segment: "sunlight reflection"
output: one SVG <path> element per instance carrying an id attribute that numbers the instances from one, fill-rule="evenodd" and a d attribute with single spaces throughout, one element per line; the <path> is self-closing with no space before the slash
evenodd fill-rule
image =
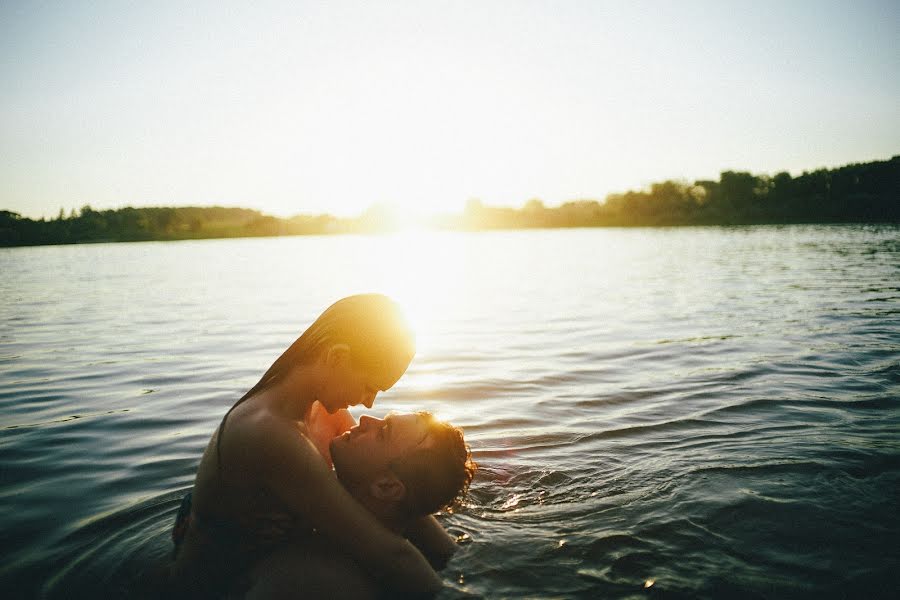
<path id="1" fill-rule="evenodd" d="M 442 389 L 454 382 L 454 377 L 448 373 L 430 372 L 418 372 L 415 377 L 414 381 L 410 383 L 408 387 L 417 392 L 436 390 Z"/>
<path id="2" fill-rule="evenodd" d="M 517 507 L 520 502 L 521 498 L 521 494 L 514 494 L 507 499 L 501 507 L 501 510 L 505 510 Z"/>
<path id="3" fill-rule="evenodd" d="M 454 244 L 444 235 L 431 231 L 411 228 L 391 234 L 382 238 L 388 260 L 384 261 L 383 286 L 385 293 L 394 298 L 402 305 L 417 336 L 418 356 L 429 354 L 435 339 L 437 326 L 449 305 L 458 302 L 465 291 L 459 285 L 465 280 L 460 276 L 461 262 Z"/>

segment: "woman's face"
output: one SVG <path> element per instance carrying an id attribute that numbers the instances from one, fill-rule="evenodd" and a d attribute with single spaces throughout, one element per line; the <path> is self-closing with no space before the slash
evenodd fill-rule
<path id="1" fill-rule="evenodd" d="M 342 409 L 361 404 L 368 408 L 372 407 L 376 394 L 383 389 L 379 385 L 378 378 L 371 375 L 363 369 L 355 368 L 352 363 L 335 365 L 330 371 L 320 390 L 317 398 L 331 415 Z"/>
<path id="2" fill-rule="evenodd" d="M 412 358 L 412 354 L 383 354 L 367 357 L 364 353 L 356 357 L 347 344 L 336 344 L 323 354 L 325 370 L 322 384 L 319 389 L 317 398 L 330 414 L 347 407 L 361 404 L 371 409 L 376 395 L 380 392 L 391 388 L 407 369 Z"/>

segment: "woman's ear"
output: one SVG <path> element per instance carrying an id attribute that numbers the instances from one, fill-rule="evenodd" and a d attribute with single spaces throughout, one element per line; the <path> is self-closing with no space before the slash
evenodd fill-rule
<path id="1" fill-rule="evenodd" d="M 350 349 L 348 345 L 342 343 L 338 343 L 329 347 L 325 355 L 326 365 L 330 367 L 349 367 L 350 363 Z"/>
<path id="2" fill-rule="evenodd" d="M 377 499 L 382 501 L 395 502 L 402 500 L 406 494 L 405 486 L 394 474 L 384 474 L 375 479 L 370 485 L 370 493 Z"/>

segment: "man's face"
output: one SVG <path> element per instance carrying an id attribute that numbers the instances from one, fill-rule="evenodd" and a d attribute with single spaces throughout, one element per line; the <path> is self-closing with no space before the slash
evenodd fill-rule
<path id="1" fill-rule="evenodd" d="M 429 429 L 427 417 L 414 414 L 391 415 L 384 419 L 362 416 L 358 425 L 331 441 L 331 453 L 337 475 L 345 484 L 366 485 L 379 476 L 389 472 L 391 463 L 418 447 L 422 447 L 428 437 Z"/>

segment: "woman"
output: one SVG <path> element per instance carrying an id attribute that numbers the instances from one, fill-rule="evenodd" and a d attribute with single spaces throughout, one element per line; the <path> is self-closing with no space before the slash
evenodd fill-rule
<path id="1" fill-rule="evenodd" d="M 377 393 L 390 388 L 405 371 L 414 354 L 414 339 L 397 305 L 385 296 L 369 294 L 347 297 L 333 304 L 281 355 L 257 383 L 228 411 L 208 444 L 197 473 L 192 494 L 185 499 L 180 527 L 176 525 L 176 556 L 172 569 L 172 583 L 188 596 L 216 596 L 240 590 L 242 577 L 253 564 L 273 551 L 316 531 L 348 551 L 358 563 L 399 592 L 421 594 L 439 590 L 440 580 L 422 555 L 406 540 L 385 528 L 342 487 L 317 449 L 323 439 L 346 428 L 346 407 L 362 403 L 370 408 Z"/>

